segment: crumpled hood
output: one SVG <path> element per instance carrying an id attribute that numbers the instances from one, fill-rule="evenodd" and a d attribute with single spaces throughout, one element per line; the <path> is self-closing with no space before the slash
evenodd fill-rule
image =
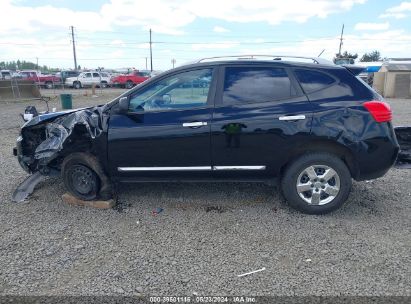
<path id="1" fill-rule="evenodd" d="M 83 110 L 88 108 L 77 108 L 79 109 L 74 109 L 56 112 L 51 112 L 39 115 L 34 117 L 30 120 L 25 123 L 22 127 L 22 129 L 34 126 L 44 122 L 49 121 L 58 117 L 66 115 L 75 112 Z"/>

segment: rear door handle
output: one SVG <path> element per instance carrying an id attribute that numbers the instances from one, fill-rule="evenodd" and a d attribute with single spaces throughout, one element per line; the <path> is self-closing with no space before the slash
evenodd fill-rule
<path id="1" fill-rule="evenodd" d="M 183 127 L 187 127 L 196 128 L 204 126 L 208 125 L 207 124 L 207 122 L 189 122 L 187 123 L 183 123 Z"/>
<path id="2" fill-rule="evenodd" d="M 306 118 L 305 115 L 296 115 L 292 116 L 280 116 L 279 119 L 281 121 L 287 121 L 304 120 Z"/>

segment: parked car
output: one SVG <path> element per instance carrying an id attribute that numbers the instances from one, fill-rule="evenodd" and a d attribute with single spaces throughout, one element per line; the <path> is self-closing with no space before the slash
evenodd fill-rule
<path id="1" fill-rule="evenodd" d="M 0 70 L 0 80 L 10 80 L 12 78 L 12 74 L 10 70 Z"/>
<path id="2" fill-rule="evenodd" d="M 14 151 L 23 169 L 30 173 L 47 175 L 57 172 L 62 175 L 67 190 L 76 197 L 86 200 L 105 199 L 113 194 L 112 185 L 117 182 L 176 181 L 280 181 L 283 194 L 290 205 L 303 212 L 317 214 L 330 212 L 342 206 L 348 197 L 353 179 L 360 181 L 382 177 L 395 163 L 399 148 L 391 120 L 392 114 L 390 108 L 376 92 L 355 75 L 361 70 L 339 66 L 316 59 L 314 64 L 282 60 L 263 60 L 249 59 L 198 62 L 168 71 L 127 92 L 105 105 L 86 109 L 45 114 L 35 117 L 23 126 Z M 208 84 L 194 87 L 190 84 L 207 82 Z"/>
<path id="3" fill-rule="evenodd" d="M 105 88 L 108 87 L 111 80 L 109 75 L 107 73 L 103 73 L 97 72 L 93 71 L 95 72 L 84 72 L 80 73 L 77 77 L 70 77 L 66 78 L 65 83 L 65 85 L 72 87 L 76 89 L 79 89 L 83 87 L 89 87 L 93 85 L 93 84 L 99 87 Z"/>
<path id="4" fill-rule="evenodd" d="M 23 70 L 18 73 L 21 77 L 21 79 L 34 81 L 38 86 L 44 87 L 48 89 L 51 89 L 56 85 L 61 83 L 61 78 L 58 77 L 53 75 L 45 75 L 37 71 L 33 70 Z"/>
<path id="5" fill-rule="evenodd" d="M 56 72 L 56 76 L 60 77 L 63 84 L 64 82 L 65 84 L 66 79 L 70 77 L 77 77 L 80 73 L 79 71 L 71 70 L 64 70 L 57 73 Z"/>
<path id="6" fill-rule="evenodd" d="M 113 86 L 118 87 L 124 87 L 128 89 L 130 89 L 137 84 L 139 84 L 145 81 L 150 78 L 150 74 L 147 72 L 138 71 L 134 71 L 130 74 L 119 75 L 114 77 L 111 79 Z"/>

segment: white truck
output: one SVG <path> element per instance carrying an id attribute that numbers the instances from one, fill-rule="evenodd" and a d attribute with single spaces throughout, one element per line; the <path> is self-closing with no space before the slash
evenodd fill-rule
<path id="1" fill-rule="evenodd" d="M 66 78 L 65 83 L 66 86 L 72 87 L 76 89 L 79 89 L 83 87 L 89 87 L 93 85 L 93 84 L 99 87 L 104 88 L 108 87 L 110 83 L 111 78 L 109 74 L 104 72 L 100 72 L 92 71 L 90 72 L 84 72 L 80 73 L 77 77 L 72 77 Z"/>

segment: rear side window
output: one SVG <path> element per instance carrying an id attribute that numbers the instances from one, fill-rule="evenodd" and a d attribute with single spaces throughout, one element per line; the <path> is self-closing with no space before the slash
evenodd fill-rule
<path id="1" fill-rule="evenodd" d="M 274 100 L 290 98 L 295 93 L 287 73 L 284 68 L 254 67 L 227 67 L 225 70 L 225 77 L 223 97 L 223 104 L 231 104 L 259 102 L 265 102 Z"/>
<path id="2" fill-rule="evenodd" d="M 294 72 L 303 89 L 306 93 L 316 91 L 324 88 L 334 83 L 335 79 L 328 75 L 324 73 L 312 70 L 298 69 L 297 68 Z"/>

